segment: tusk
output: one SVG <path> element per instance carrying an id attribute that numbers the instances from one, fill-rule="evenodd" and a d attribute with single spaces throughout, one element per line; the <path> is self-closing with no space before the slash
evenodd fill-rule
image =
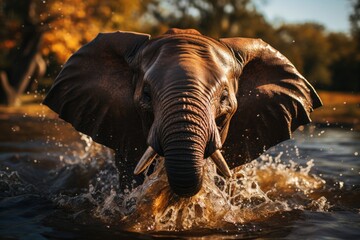
<path id="1" fill-rule="evenodd" d="M 222 174 L 227 177 L 231 177 L 231 173 L 229 168 L 227 164 L 220 151 L 218 150 L 216 150 L 210 157 Z"/>
<path id="2" fill-rule="evenodd" d="M 134 174 L 137 175 L 143 172 L 154 160 L 157 155 L 157 154 L 151 146 L 149 146 L 145 152 L 142 157 L 139 161 L 136 167 L 135 166 Z"/>

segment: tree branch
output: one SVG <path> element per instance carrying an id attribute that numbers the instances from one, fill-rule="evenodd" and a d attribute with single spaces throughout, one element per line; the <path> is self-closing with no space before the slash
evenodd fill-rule
<path id="1" fill-rule="evenodd" d="M 17 98 L 16 93 L 12 86 L 9 83 L 7 75 L 5 71 L 0 71 L 0 86 L 3 91 L 4 91 L 5 95 L 5 99 L 3 99 L 4 103 L 8 105 L 15 105 L 16 101 Z"/>

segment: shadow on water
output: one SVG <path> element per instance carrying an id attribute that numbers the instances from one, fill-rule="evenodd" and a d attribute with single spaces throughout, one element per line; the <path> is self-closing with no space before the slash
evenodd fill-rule
<path id="1" fill-rule="evenodd" d="M 187 200 L 179 199 L 170 192 L 162 166 L 162 160 L 158 158 L 155 173 L 147 177 L 143 185 L 136 189 L 122 194 L 118 188 L 118 177 L 113 161 L 113 153 L 108 149 L 94 143 L 88 138 L 76 132 L 67 124 L 55 118 L 14 115 L 0 118 L 0 239 L 72 239 L 76 238 L 97 239 L 147 239 L 162 238 L 195 239 L 209 238 L 220 239 L 238 239 L 261 238 L 286 239 L 309 238 L 325 239 L 332 238 L 360 238 L 360 162 L 360 133 L 349 128 L 331 128 L 310 126 L 296 132 L 294 138 L 276 146 L 258 159 L 236 170 L 233 179 L 226 180 L 217 174 L 214 166 L 210 163 L 206 164 L 206 175 L 203 188 L 199 194 Z"/>

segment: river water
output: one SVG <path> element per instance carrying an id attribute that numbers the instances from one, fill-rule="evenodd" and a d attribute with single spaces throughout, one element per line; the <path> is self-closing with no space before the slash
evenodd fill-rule
<path id="1" fill-rule="evenodd" d="M 0 117 L 0 239 L 151 239 L 156 238 L 197 239 L 238 239 L 261 238 L 286 239 L 360 239 L 360 133 L 348 127 L 317 127 L 312 125 L 297 131 L 292 139 L 272 148 L 258 159 L 234 171 L 233 178 L 225 180 L 217 174 L 213 165 L 209 162 L 205 165 L 204 185 L 200 193 L 190 199 L 181 199 L 171 193 L 167 184 L 162 159 L 157 159 L 154 173 L 146 177 L 144 184 L 133 190 L 121 194 L 118 188 L 118 176 L 113 162 L 114 156 L 110 150 L 95 143 L 89 138 L 76 132 L 68 124 L 56 119 L 43 116 L 10 115 Z"/>

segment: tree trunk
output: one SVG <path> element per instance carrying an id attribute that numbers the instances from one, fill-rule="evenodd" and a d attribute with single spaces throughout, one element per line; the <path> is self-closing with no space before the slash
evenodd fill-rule
<path id="1" fill-rule="evenodd" d="M 8 79 L 7 74 L 5 71 L 1 71 L 0 74 L 0 104 L 11 105 L 15 105 L 16 99 L 16 93 L 12 86 L 10 84 Z"/>
<path id="2" fill-rule="evenodd" d="M 15 51 L 15 55 L 13 58 L 9 57 L 9 59 L 13 59 L 10 69 L 0 71 L 0 104 L 13 105 L 19 102 L 19 96 L 24 93 L 27 88 L 34 80 L 34 74 L 38 71 L 38 78 L 45 73 L 46 65 L 39 52 L 42 38 L 44 31 L 43 27 L 34 21 L 33 10 L 35 2 L 28 1 L 24 13 L 25 15 L 22 34 L 21 40 L 22 39 L 19 49 Z"/>

